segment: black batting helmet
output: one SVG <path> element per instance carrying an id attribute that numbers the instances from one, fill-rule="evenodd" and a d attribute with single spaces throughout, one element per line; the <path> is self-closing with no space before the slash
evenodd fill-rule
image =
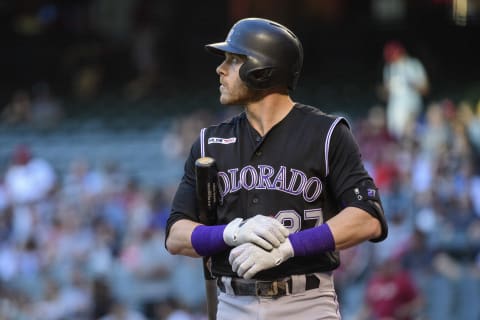
<path id="1" fill-rule="evenodd" d="M 286 85 L 291 91 L 295 88 L 303 63 L 303 49 L 299 40 L 295 34 L 284 26 L 276 22 L 270 20 L 259 18 L 247 18 L 239 21 L 231 28 L 225 41 L 206 45 L 206 49 L 213 53 L 223 55 L 227 52 L 246 56 L 246 61 L 241 67 L 239 71 L 240 78 L 250 87 L 256 89 L 265 89 L 281 85 Z"/>

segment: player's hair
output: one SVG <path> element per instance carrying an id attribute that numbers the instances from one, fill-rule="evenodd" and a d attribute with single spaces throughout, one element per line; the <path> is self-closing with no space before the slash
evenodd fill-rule
<path id="1" fill-rule="evenodd" d="M 225 41 L 206 45 L 206 49 L 210 52 L 222 55 L 227 52 L 246 56 L 246 60 L 239 71 L 240 78 L 250 87 L 256 89 L 266 89 L 278 86 L 284 86 L 291 90 L 295 89 L 299 77 L 303 62 L 303 49 L 301 43 L 296 35 L 286 27 L 276 22 L 270 20 L 259 18 L 247 18 L 239 21 L 233 25 L 229 32 Z"/>

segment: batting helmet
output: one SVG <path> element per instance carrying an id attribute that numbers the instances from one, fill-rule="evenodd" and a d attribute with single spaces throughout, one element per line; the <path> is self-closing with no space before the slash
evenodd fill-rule
<path id="1" fill-rule="evenodd" d="M 303 62 L 303 49 L 301 43 L 295 34 L 284 26 L 276 22 L 265 19 L 257 18 L 247 18 L 239 21 L 231 28 L 225 41 L 206 45 L 205 48 L 210 52 L 222 55 L 227 52 L 246 56 L 246 61 L 241 67 L 239 71 L 240 78 L 250 87 L 256 89 L 265 89 L 281 85 L 287 86 L 290 90 L 294 90 L 299 77 Z"/>

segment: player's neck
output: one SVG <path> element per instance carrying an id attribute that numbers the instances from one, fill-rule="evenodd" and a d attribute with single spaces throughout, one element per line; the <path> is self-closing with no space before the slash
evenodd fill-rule
<path id="1" fill-rule="evenodd" d="M 271 128 L 287 116 L 293 107 L 294 103 L 288 95 L 282 94 L 270 94 L 261 100 L 248 104 L 245 109 L 248 120 L 253 127 L 261 136 L 265 136 Z"/>

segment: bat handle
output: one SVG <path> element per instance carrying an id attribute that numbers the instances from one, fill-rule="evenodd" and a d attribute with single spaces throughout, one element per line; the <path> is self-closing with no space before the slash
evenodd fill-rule
<path id="1" fill-rule="evenodd" d="M 212 275 L 211 270 L 210 263 L 211 263 L 210 259 L 212 259 L 209 257 L 203 257 L 203 262 L 204 276 L 205 280 L 210 280 L 217 279 Z"/>
<path id="2" fill-rule="evenodd" d="M 207 304 L 207 316 L 208 320 L 216 320 L 217 306 L 218 302 L 216 298 L 217 296 L 217 287 L 216 278 L 212 275 L 209 267 L 210 259 L 209 257 L 203 257 L 203 264 L 205 283 L 206 296 L 211 298 L 206 300 Z"/>

